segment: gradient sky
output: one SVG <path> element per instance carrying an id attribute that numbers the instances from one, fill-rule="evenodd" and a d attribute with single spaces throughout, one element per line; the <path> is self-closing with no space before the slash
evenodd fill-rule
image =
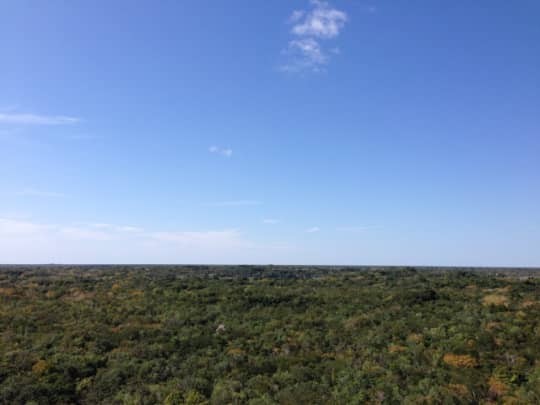
<path id="1" fill-rule="evenodd" d="M 0 263 L 274 263 L 540 266 L 540 4 L 537 0 L 509 1 L 314 1 L 45 1 L 3 0 L 0 7 Z"/>

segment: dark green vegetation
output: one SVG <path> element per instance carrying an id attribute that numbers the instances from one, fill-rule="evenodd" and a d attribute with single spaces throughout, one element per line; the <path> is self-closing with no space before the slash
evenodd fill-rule
<path id="1" fill-rule="evenodd" d="M 358 404 L 369 403 L 400 404 L 477 403 L 540 404 L 540 279 L 519 272 L 459 271 L 392 269 L 249 267 L 115 267 L 5 267 L 0 269 L 0 403 L 20 403 L 217 404 Z"/>

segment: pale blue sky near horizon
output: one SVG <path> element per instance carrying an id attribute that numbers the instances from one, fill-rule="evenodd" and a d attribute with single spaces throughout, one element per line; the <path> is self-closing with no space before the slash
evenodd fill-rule
<path id="1" fill-rule="evenodd" d="M 540 266 L 540 3 L 536 1 L 360 1 L 159 1 L 49 1 L 5 0 L 0 7 L 0 263 L 225 263 Z"/>

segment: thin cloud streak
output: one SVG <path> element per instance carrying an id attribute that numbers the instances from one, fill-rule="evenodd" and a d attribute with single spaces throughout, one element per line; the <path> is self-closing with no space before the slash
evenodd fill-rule
<path id="1" fill-rule="evenodd" d="M 232 240 L 238 240 L 240 236 L 240 232 L 235 229 L 204 231 L 156 231 L 146 232 L 141 228 L 129 226 L 120 226 L 104 223 L 98 223 L 86 225 L 68 225 L 46 224 L 14 219 L 0 217 L 0 236 L 15 235 L 37 235 L 44 234 L 51 236 L 57 234 L 72 236 L 78 239 L 110 240 L 114 238 L 135 236 L 156 240 L 186 244 L 194 244 L 210 240 L 223 241 L 229 238 Z"/>
<path id="2" fill-rule="evenodd" d="M 39 115 L 27 113 L 0 113 L 0 123 L 12 124 L 31 125 L 67 125 L 79 123 L 81 119 L 77 117 L 63 116 L 53 116 Z"/>

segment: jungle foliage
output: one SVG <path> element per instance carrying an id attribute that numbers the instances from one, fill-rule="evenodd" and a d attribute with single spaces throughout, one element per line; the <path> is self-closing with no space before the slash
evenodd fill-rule
<path id="1" fill-rule="evenodd" d="M 407 268 L 379 269 L 254 266 L 216 267 L 161 266 L 51 267 L 5 267 L 0 269 L 0 404 L 31 404 L 260 404 L 463 404 L 472 403 L 540 404 L 540 278 L 516 272 L 437 270 Z"/>

